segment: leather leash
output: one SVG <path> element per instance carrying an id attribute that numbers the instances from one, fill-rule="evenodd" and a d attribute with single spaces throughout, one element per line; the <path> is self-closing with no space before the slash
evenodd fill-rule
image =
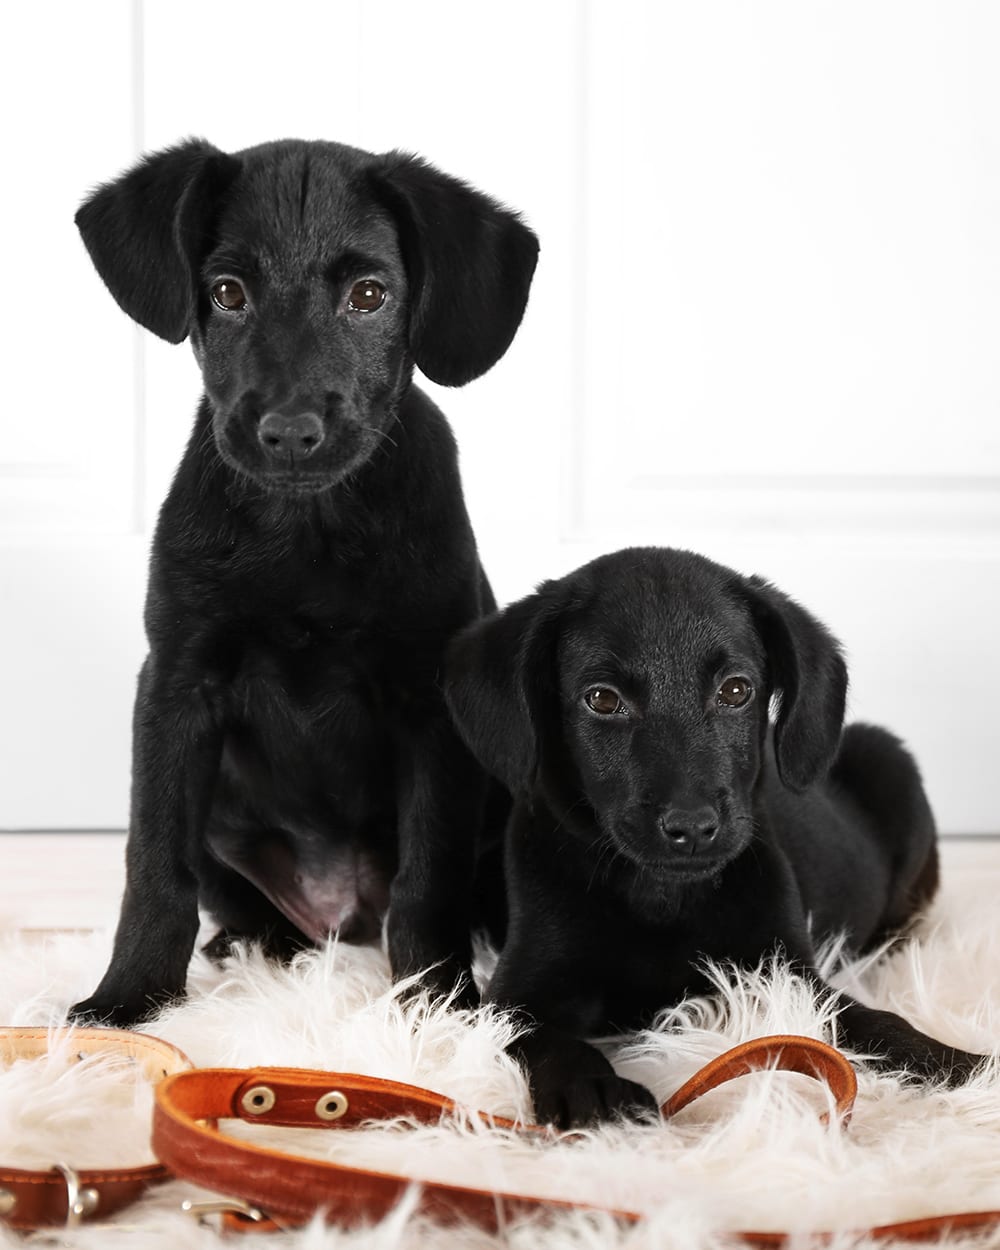
<path id="1" fill-rule="evenodd" d="M 108 1029 L 0 1029 L 0 1062 L 42 1057 L 59 1039 L 68 1039 L 78 1060 L 97 1053 L 118 1053 L 137 1063 L 156 1086 L 152 1145 L 160 1164 L 113 1170 L 76 1170 L 61 1162 L 48 1171 L 0 1168 L 0 1225 L 25 1230 L 64 1224 L 71 1228 L 95 1213 L 106 1219 L 140 1196 L 146 1187 L 176 1176 L 228 1195 L 217 1202 L 182 1204 L 194 1213 L 221 1212 L 226 1230 L 271 1230 L 303 1225 L 320 1211 L 328 1222 L 349 1227 L 386 1217 L 412 1184 L 420 1185 L 419 1211 L 446 1221 L 466 1219 L 492 1231 L 519 1214 L 581 1210 L 609 1214 L 626 1223 L 640 1222 L 641 1213 L 524 1194 L 495 1192 L 355 1168 L 265 1148 L 219 1132 L 218 1119 L 233 1118 L 291 1127 L 348 1127 L 372 1120 L 403 1117 L 430 1124 L 461 1110 L 451 1099 L 417 1087 L 361 1075 L 286 1068 L 194 1069 L 180 1050 L 154 1037 Z M 858 1086 L 853 1069 L 838 1051 L 814 1039 L 781 1035 L 754 1040 L 731 1049 L 701 1069 L 662 1106 L 668 1118 L 722 1083 L 763 1067 L 796 1071 L 827 1083 L 842 1127 L 848 1123 Z M 927 1242 L 953 1231 L 975 1231 L 1000 1225 L 1000 1211 L 985 1211 L 924 1218 L 862 1230 L 872 1237 Z M 724 1235 L 753 1246 L 778 1247 L 788 1241 L 788 1233 L 740 1231 Z M 487 1124 L 551 1135 L 550 1129 L 475 1112 Z M 795 1234 L 804 1242 L 823 1244 L 836 1234 Z"/>
<path id="2" fill-rule="evenodd" d="M 217 1120 L 231 1118 L 286 1127 L 347 1128 L 371 1120 L 404 1117 L 431 1124 L 460 1110 L 453 1101 L 425 1089 L 361 1075 L 286 1068 L 198 1069 L 168 1078 L 157 1087 L 153 1132 L 153 1151 L 179 1175 L 232 1197 L 215 1205 L 226 1229 L 267 1231 L 299 1226 L 320 1212 L 328 1222 L 347 1227 L 385 1218 L 414 1182 L 411 1176 L 371 1171 L 266 1148 L 220 1132 Z M 726 1081 L 764 1067 L 792 1070 L 825 1082 L 833 1093 L 840 1124 L 847 1125 L 858 1088 L 853 1068 L 839 1052 L 811 1038 L 776 1036 L 749 1041 L 719 1056 L 694 1075 L 660 1109 L 667 1118 Z M 468 1220 L 492 1232 L 514 1216 L 540 1211 L 583 1210 L 609 1214 L 629 1224 L 641 1221 L 641 1213 L 511 1192 L 498 1192 L 432 1181 L 420 1181 L 418 1211 L 445 1221 Z M 929 1242 L 953 1230 L 973 1230 L 1000 1225 L 1000 1211 L 930 1217 L 863 1230 L 875 1237 Z M 735 1231 L 724 1235 L 755 1247 L 783 1246 L 791 1235 L 783 1232 Z M 547 1129 L 477 1112 L 485 1123 L 539 1133 Z M 822 1232 L 795 1236 L 820 1244 L 842 1234 Z"/>
<path id="3" fill-rule="evenodd" d="M 0 1167 L 0 1225 L 23 1230 L 63 1225 L 71 1228 L 95 1213 L 104 1219 L 137 1199 L 146 1188 L 171 1178 L 163 1163 L 126 1168 L 77 1170 L 66 1162 L 56 1162 L 48 1171 Z M 7 1066 L 18 1060 L 34 1060 L 45 1056 L 58 1041 L 66 1041 L 74 1058 L 78 1061 L 93 1055 L 117 1055 L 138 1067 L 152 1084 L 191 1065 L 181 1050 L 157 1038 L 121 1030 L 98 1028 L 50 1029 L 4 1027 L 0 1029 L 0 1064 Z"/>

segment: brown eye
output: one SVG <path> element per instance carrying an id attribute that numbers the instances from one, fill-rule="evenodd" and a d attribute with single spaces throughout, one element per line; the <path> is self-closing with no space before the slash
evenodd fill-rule
<path id="1" fill-rule="evenodd" d="M 625 706 L 615 691 L 605 688 L 592 688 L 585 694 L 585 700 L 589 708 L 600 715 L 611 715 L 625 712 Z"/>
<path id="2" fill-rule="evenodd" d="M 246 296 L 243 287 L 233 279 L 225 279 L 216 283 L 212 288 L 211 294 L 213 300 L 217 306 L 225 311 L 239 311 L 246 308 Z"/>
<path id="3" fill-rule="evenodd" d="M 745 706 L 749 701 L 753 693 L 753 688 L 749 680 L 740 676 L 733 676 L 727 678 L 721 685 L 716 695 L 718 705 L 733 708 L 739 708 Z"/>
<path id="4" fill-rule="evenodd" d="M 382 306 L 386 297 L 386 289 L 379 283 L 372 280 L 363 280 L 354 284 L 349 295 L 348 306 L 351 311 L 366 313 L 374 312 Z"/>

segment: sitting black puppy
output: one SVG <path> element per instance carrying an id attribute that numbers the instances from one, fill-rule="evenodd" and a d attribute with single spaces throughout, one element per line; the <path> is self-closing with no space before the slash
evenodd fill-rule
<path id="1" fill-rule="evenodd" d="M 512 211 L 418 159 L 398 152 L 376 155 L 337 144 L 286 140 L 230 154 L 194 139 L 155 154 L 93 194 L 76 215 L 82 238 L 110 292 L 129 316 L 170 343 L 190 338 L 205 384 L 190 441 L 160 516 L 152 551 L 145 622 L 150 647 L 135 702 L 132 803 L 125 893 L 110 966 L 95 993 L 72 1009 L 74 1016 L 130 1024 L 182 992 L 202 906 L 220 926 L 213 954 L 248 936 L 279 956 L 335 932 L 345 941 L 375 938 L 392 897 L 387 942 L 396 975 L 427 969 L 440 990 L 466 980 L 473 855 L 488 783 L 452 728 L 437 677 L 453 632 L 494 606 L 464 504 L 453 436 L 442 413 L 411 381 L 415 365 L 440 384 L 460 386 L 490 369 L 508 348 L 526 307 L 538 240 Z"/>
<path id="2" fill-rule="evenodd" d="M 665 1006 L 710 988 L 700 964 L 707 958 L 752 966 L 777 951 L 826 992 L 815 970 L 815 942 L 844 931 L 853 949 L 865 950 L 906 924 L 934 894 L 939 876 L 934 823 L 914 761 L 895 737 L 874 726 L 852 725 L 842 733 L 847 675 L 836 641 L 816 619 L 764 581 L 747 578 L 690 552 L 646 548 L 607 555 L 464 631 L 450 646 L 446 694 L 457 724 L 475 755 L 515 796 L 505 847 L 510 928 L 486 998 L 522 1009 L 532 1026 L 516 1046 L 528 1069 L 537 1117 L 565 1126 L 655 1105 L 647 1090 L 616 1075 L 608 1061 L 580 1038 L 642 1026 Z M 981 1059 L 925 1036 L 893 1013 L 867 1008 L 844 995 L 837 1019 L 842 1040 L 893 1067 L 948 1082 L 965 1078 Z M 767 711 L 773 699 L 779 709 L 772 732 Z"/>

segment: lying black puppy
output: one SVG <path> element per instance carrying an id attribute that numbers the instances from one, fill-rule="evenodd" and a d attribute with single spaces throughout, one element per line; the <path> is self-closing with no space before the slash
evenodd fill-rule
<path id="1" fill-rule="evenodd" d="M 700 966 L 706 957 L 751 966 L 778 951 L 819 985 L 814 943 L 844 930 L 856 950 L 864 950 L 906 924 L 935 893 L 939 875 L 934 824 L 915 764 L 896 738 L 870 725 L 843 726 L 847 674 L 835 640 L 818 621 L 771 586 L 682 551 L 635 549 L 605 556 L 463 632 L 450 648 L 446 694 L 457 723 L 475 755 L 516 797 L 505 843 L 510 929 L 486 998 L 522 1009 L 534 1026 L 517 1047 L 528 1068 L 537 1117 L 565 1126 L 655 1105 L 647 1090 L 616 1075 L 607 1060 L 579 1038 L 642 1026 L 661 1008 L 710 988 Z M 841 997 L 837 1026 L 846 1044 L 925 1077 L 961 1080 L 981 1059 L 923 1035 L 899 1017 Z M 767 711 L 772 699 L 779 705 L 772 734 Z"/>
<path id="2" fill-rule="evenodd" d="M 390 954 L 397 975 L 435 963 L 438 986 L 450 987 L 469 965 L 469 917 L 464 909 L 486 780 L 452 729 L 437 681 L 446 642 L 454 631 L 494 606 L 463 502 L 453 437 L 440 411 L 410 383 L 414 362 L 435 382 L 459 386 L 485 372 L 504 354 L 522 318 L 537 257 L 537 239 L 511 211 L 415 158 L 397 153 L 377 156 L 332 143 L 284 141 L 230 155 L 194 140 L 150 157 L 85 202 L 76 220 L 98 271 L 125 312 L 171 343 L 190 336 L 206 387 L 189 444 L 161 514 L 153 546 L 146 614 L 150 653 L 141 674 L 135 712 L 132 809 L 125 894 L 110 967 L 94 995 L 74 1008 L 73 1015 L 130 1024 L 183 990 L 202 903 L 222 927 L 210 949 L 222 954 L 235 937 L 259 938 L 277 955 L 336 931 L 346 941 L 376 936 L 391 895 Z"/>

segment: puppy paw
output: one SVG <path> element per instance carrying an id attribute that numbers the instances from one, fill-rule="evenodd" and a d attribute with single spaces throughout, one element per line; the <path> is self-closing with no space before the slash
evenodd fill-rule
<path id="1" fill-rule="evenodd" d="M 618 1118 L 640 1119 L 658 1114 L 658 1103 L 645 1087 L 618 1075 L 608 1060 L 594 1046 L 543 1024 L 516 1042 L 513 1051 L 526 1066 L 537 1121 L 553 1125 L 562 1130 L 589 1125 Z"/>
<path id="2" fill-rule="evenodd" d="M 608 1073 L 577 1077 L 555 1087 L 531 1083 L 536 1120 L 563 1130 L 588 1126 L 616 1119 L 641 1119 L 658 1114 L 658 1105 L 652 1094 L 643 1086 L 619 1076 L 613 1070 Z"/>
<path id="3" fill-rule="evenodd" d="M 894 1069 L 915 1081 L 943 1085 L 947 1088 L 958 1088 L 967 1082 L 987 1060 L 987 1056 L 964 1051 L 928 1039 L 928 1044 L 912 1046 L 906 1054 L 895 1054 L 876 1051 L 871 1057 L 877 1069 Z"/>
<path id="4" fill-rule="evenodd" d="M 257 933 L 243 933 L 222 928 L 206 943 L 201 947 L 201 951 L 215 966 L 220 967 L 242 946 L 249 949 L 257 946 L 266 959 L 284 965 L 289 964 L 296 954 L 312 945 L 304 938 L 282 932 L 267 930 Z"/>
<path id="5" fill-rule="evenodd" d="M 949 1088 L 956 1088 L 966 1083 L 980 1068 L 987 1060 L 987 1056 L 973 1053 L 949 1047 L 942 1047 L 941 1055 L 937 1056 L 933 1071 L 924 1074 L 940 1080 Z"/>
<path id="6" fill-rule="evenodd" d="M 202 945 L 201 951 L 215 966 L 220 967 L 233 954 L 234 948 L 238 946 L 242 939 L 242 935 L 223 929 L 217 932 L 209 941 Z"/>
<path id="7" fill-rule="evenodd" d="M 68 1019 L 71 1024 L 90 1025 L 100 1025 L 119 1028 L 128 1028 L 152 1019 L 167 1005 L 183 995 L 161 992 L 154 994 L 118 994 L 99 992 L 71 1006 L 68 1012 Z"/>

